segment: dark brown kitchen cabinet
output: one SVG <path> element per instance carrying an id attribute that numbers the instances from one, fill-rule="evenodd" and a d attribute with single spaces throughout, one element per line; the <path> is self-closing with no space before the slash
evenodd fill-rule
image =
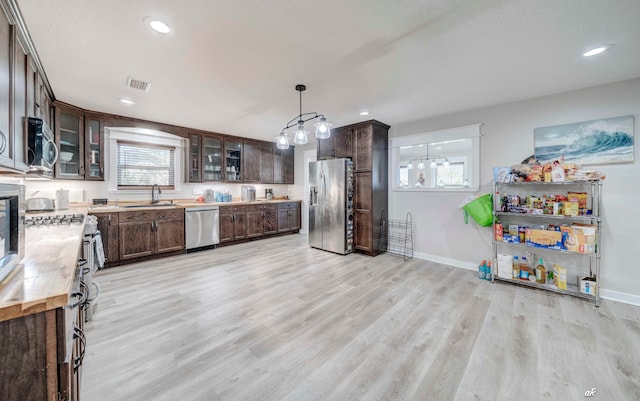
<path id="1" fill-rule="evenodd" d="M 14 27 L 9 22 L 4 13 L 0 10 L 0 165 L 8 167 L 13 167 L 12 151 L 10 146 L 11 130 L 11 98 L 12 92 L 11 88 L 12 66 L 12 52 L 13 48 Z"/>
<path id="2" fill-rule="evenodd" d="M 160 210 L 151 210 L 124 212 L 119 212 L 119 252 L 120 260 L 130 259 L 183 250 L 184 246 L 184 209 L 164 209 Z"/>
<path id="3" fill-rule="evenodd" d="M 254 238 L 269 234 L 277 233 L 277 209 L 276 205 L 268 204 L 263 204 L 261 205 L 248 205 L 246 217 L 247 225 L 247 238 Z"/>
<path id="4" fill-rule="evenodd" d="M 61 103 L 57 103 L 55 107 L 56 111 L 55 126 L 55 141 L 59 150 L 59 155 L 55 170 L 55 177 L 58 179 L 84 179 L 85 175 L 84 156 L 84 115 L 83 111 L 74 107 Z"/>
<path id="5" fill-rule="evenodd" d="M 282 202 L 278 204 L 278 231 L 279 233 L 291 231 L 299 231 L 301 223 L 300 224 L 301 214 L 301 202 Z"/>
<path id="6" fill-rule="evenodd" d="M 105 255 L 105 263 L 107 266 L 115 262 L 119 261 L 119 212 L 113 212 L 111 213 L 98 213 L 94 214 L 98 222 L 97 227 L 101 234 L 101 238 Z"/>
<path id="7" fill-rule="evenodd" d="M 262 142 L 260 146 L 260 182 L 266 184 L 270 184 L 274 182 L 274 144 L 267 142 Z"/>
<path id="8" fill-rule="evenodd" d="M 81 301 L 86 294 L 74 291 L 68 295 L 70 303 L 63 308 L 52 309 L 7 320 L 0 321 L 0 400 L 11 401 L 15 400 L 80 401 L 80 383 L 83 357 L 85 353 L 86 339 L 84 332 L 84 313 Z"/>
<path id="9" fill-rule="evenodd" d="M 243 146 L 243 154 L 242 165 L 243 175 L 242 180 L 245 182 L 260 182 L 261 178 L 261 164 L 260 160 L 261 156 L 261 144 L 256 141 L 244 141 Z"/>
<path id="10" fill-rule="evenodd" d="M 219 210 L 220 238 L 220 243 L 222 244 L 228 242 L 246 239 L 247 237 L 247 206 L 242 205 L 240 206 L 220 206 Z"/>
<path id="11" fill-rule="evenodd" d="M 355 250 L 373 256 L 386 251 L 386 239 L 381 229 L 388 215 L 388 132 L 389 126 L 374 120 L 363 122 L 333 129 L 332 134 L 333 140 L 319 140 L 317 155 L 319 159 L 339 157 L 351 158 L 354 163 L 355 174 L 354 234 Z"/>
<path id="12" fill-rule="evenodd" d="M 353 152 L 352 148 L 353 140 L 353 130 L 348 128 L 338 128 L 332 130 L 330 138 L 324 139 L 317 139 L 317 159 L 321 160 L 337 158 L 352 158 Z"/>
<path id="13" fill-rule="evenodd" d="M 294 147 L 290 147 L 287 149 L 274 149 L 274 183 L 289 184 L 294 184 Z"/>
<path id="14" fill-rule="evenodd" d="M 230 140 L 225 139 L 224 143 L 225 155 L 225 182 L 238 182 L 242 181 L 243 163 L 242 165 L 243 155 L 243 145 L 242 141 Z"/>
<path id="15" fill-rule="evenodd" d="M 86 135 L 85 139 L 84 160 L 84 164 L 86 168 L 85 180 L 104 181 L 104 150 L 105 146 L 104 137 L 104 122 L 100 117 L 86 113 L 84 117 L 85 125 L 85 131 Z"/>
<path id="16" fill-rule="evenodd" d="M 198 134 L 190 133 L 189 136 L 189 157 L 188 164 L 189 178 L 189 182 L 202 182 L 202 165 L 203 159 L 202 148 L 202 135 Z"/>
<path id="17" fill-rule="evenodd" d="M 219 182 L 224 180 L 223 164 L 223 139 L 218 137 L 203 135 L 203 151 L 202 158 L 203 162 L 202 165 L 204 170 L 203 173 L 203 182 Z"/>

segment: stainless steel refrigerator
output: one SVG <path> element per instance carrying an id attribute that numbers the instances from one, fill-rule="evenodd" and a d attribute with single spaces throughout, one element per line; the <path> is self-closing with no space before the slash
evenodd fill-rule
<path id="1" fill-rule="evenodd" d="M 353 248 L 353 163 L 348 159 L 331 159 L 309 163 L 309 183 L 310 187 L 309 200 L 309 246 L 341 254 L 351 253 Z"/>

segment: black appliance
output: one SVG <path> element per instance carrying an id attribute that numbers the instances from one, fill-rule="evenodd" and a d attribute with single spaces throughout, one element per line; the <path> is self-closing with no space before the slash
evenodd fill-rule
<path id="1" fill-rule="evenodd" d="M 24 186 L 15 184 L 0 184 L 0 284 L 8 274 L 9 275 L 22 259 L 24 255 L 25 240 L 24 239 L 24 216 L 25 212 L 24 195 L 25 191 Z"/>
<path id="2" fill-rule="evenodd" d="M 28 148 L 27 155 L 27 163 L 29 167 L 27 174 L 41 176 L 39 177 L 53 178 L 54 165 L 58 158 L 58 149 L 55 143 L 53 134 L 45 122 L 41 118 L 28 117 L 28 137 L 27 144 Z"/>

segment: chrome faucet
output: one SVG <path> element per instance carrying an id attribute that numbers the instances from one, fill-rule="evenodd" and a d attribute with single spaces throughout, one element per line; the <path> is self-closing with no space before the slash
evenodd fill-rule
<path id="1" fill-rule="evenodd" d="M 154 204 L 159 202 L 159 195 L 162 193 L 160 188 L 159 184 L 153 184 L 151 188 L 151 203 Z M 157 187 L 157 194 L 156 196 L 155 190 Z"/>

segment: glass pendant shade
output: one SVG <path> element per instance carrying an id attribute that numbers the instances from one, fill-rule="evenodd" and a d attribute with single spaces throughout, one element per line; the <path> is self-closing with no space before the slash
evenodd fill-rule
<path id="1" fill-rule="evenodd" d="M 450 163 L 446 157 L 443 163 L 443 166 L 447 167 L 451 164 Z"/>
<path id="2" fill-rule="evenodd" d="M 433 169 L 435 169 L 437 166 L 437 162 L 435 160 L 431 160 L 430 164 L 430 168 Z"/>
<path id="3" fill-rule="evenodd" d="M 315 124 L 316 129 L 315 131 L 315 135 L 317 139 L 326 139 L 330 137 L 330 129 L 334 125 L 327 121 L 326 122 L 326 118 L 322 117 L 321 117 L 320 121 L 316 123 Z"/>
<path id="4" fill-rule="evenodd" d="M 424 169 L 425 167 L 425 165 L 422 160 L 421 160 L 419 164 L 418 165 L 418 169 Z"/>
<path id="5" fill-rule="evenodd" d="M 289 143 L 289 139 L 286 133 L 282 132 L 276 138 L 277 148 L 280 149 L 288 149 L 290 145 Z"/>
<path id="6" fill-rule="evenodd" d="M 303 124 L 300 124 L 297 129 L 294 133 L 294 143 L 298 144 L 299 145 L 303 145 L 307 143 L 308 141 L 308 131 L 305 129 Z"/>
<path id="7" fill-rule="evenodd" d="M 407 167 L 408 170 L 412 170 L 413 169 L 413 165 L 412 162 L 409 162 L 407 166 Z"/>

